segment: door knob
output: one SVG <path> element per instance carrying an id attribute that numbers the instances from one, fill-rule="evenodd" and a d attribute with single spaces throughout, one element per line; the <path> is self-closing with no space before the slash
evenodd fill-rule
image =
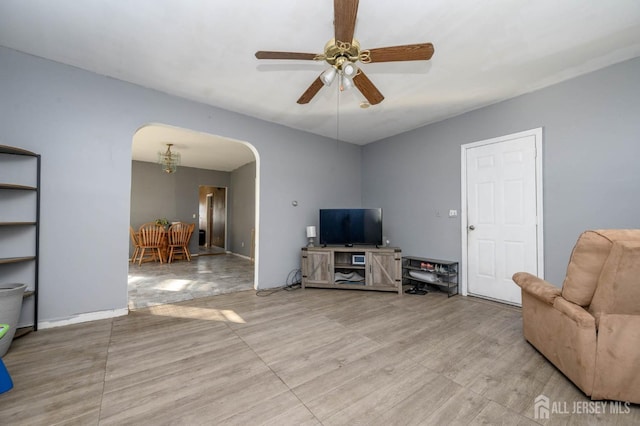
<path id="1" fill-rule="evenodd" d="M 475 230 L 475 226 L 474 225 L 470 225 L 469 228 L 469 230 Z"/>

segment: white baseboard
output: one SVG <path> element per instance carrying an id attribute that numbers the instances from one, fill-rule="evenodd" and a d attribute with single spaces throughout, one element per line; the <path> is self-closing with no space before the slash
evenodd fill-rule
<path id="1" fill-rule="evenodd" d="M 252 260 L 251 257 L 237 253 L 232 252 L 228 251 L 227 250 L 227 254 L 230 254 L 235 256 L 240 257 L 247 260 Z"/>
<path id="2" fill-rule="evenodd" d="M 128 315 L 129 311 L 127 307 L 126 308 L 118 309 L 80 314 L 63 319 L 48 321 L 42 321 L 38 323 L 38 329 L 45 329 L 81 323 L 112 318 Z"/>
<path id="3" fill-rule="evenodd" d="M 249 257 L 232 252 L 227 250 L 226 252 L 225 250 L 225 254 L 229 254 L 239 256 L 247 259 L 250 260 L 250 257 Z M 192 252 L 191 257 L 207 256 L 206 254 L 202 255 L 197 253 L 193 253 Z"/>

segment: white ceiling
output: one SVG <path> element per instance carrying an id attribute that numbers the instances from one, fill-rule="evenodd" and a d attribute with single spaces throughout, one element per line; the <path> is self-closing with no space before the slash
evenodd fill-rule
<path id="1" fill-rule="evenodd" d="M 433 43 L 436 51 L 431 61 L 366 64 L 361 67 L 386 98 L 380 105 L 365 109 L 358 107 L 362 97 L 356 89 L 339 95 L 336 86 L 323 88 L 308 105 L 297 105 L 296 100 L 327 66 L 324 62 L 257 60 L 253 54 L 258 50 L 322 53 L 325 42 L 333 37 L 333 2 L 329 0 L 272 0 L 268 1 L 194 0 L 146 0 L 124 1 L 102 0 L 3 0 L 0 4 L 0 45 L 172 94 L 305 131 L 358 144 L 365 144 L 531 91 L 640 55 L 640 0 L 397 0 L 391 1 L 361 0 L 354 34 L 364 49 L 425 42 Z M 147 142 L 159 145 L 146 150 L 155 156 L 166 140 Z"/>

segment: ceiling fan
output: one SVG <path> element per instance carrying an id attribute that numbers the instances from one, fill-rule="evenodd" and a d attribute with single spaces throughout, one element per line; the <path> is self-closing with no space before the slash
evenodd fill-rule
<path id="1" fill-rule="evenodd" d="M 379 104 L 384 98 L 382 94 L 360 68 L 355 65 L 358 61 L 364 64 L 381 62 L 427 60 L 431 58 L 435 50 L 431 43 L 423 43 L 361 50 L 359 41 L 354 38 L 354 33 L 359 0 L 334 0 L 334 22 L 335 34 L 333 39 L 326 43 L 323 54 L 269 51 L 258 51 L 255 55 L 257 59 L 273 59 L 326 61 L 331 67 L 321 73 L 296 102 L 300 104 L 308 104 L 324 85 L 329 85 L 338 77 L 341 91 L 355 85 L 371 105 Z"/>

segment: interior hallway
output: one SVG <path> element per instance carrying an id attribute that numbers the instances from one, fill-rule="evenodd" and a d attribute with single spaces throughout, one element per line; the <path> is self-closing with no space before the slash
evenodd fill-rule
<path id="1" fill-rule="evenodd" d="M 218 251 L 216 255 L 201 255 L 192 257 L 191 262 L 181 260 L 168 264 L 161 264 L 157 262 L 147 262 L 140 265 L 130 263 L 128 279 L 128 307 L 132 310 L 151 306 L 184 301 L 238 291 L 250 290 L 254 289 L 254 264 L 248 259 Z"/>

